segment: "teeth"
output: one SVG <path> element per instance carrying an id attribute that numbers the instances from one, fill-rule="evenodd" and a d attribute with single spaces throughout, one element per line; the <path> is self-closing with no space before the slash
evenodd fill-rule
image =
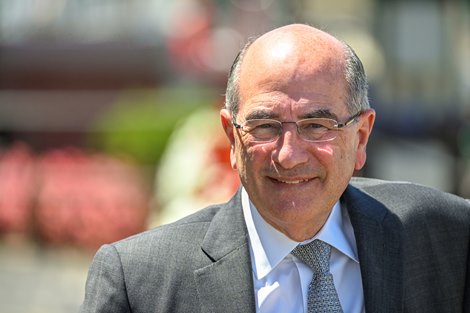
<path id="1" fill-rule="evenodd" d="M 304 179 L 306 180 L 289 181 L 278 180 L 280 181 L 280 182 L 288 184 L 297 184 L 299 183 L 308 181 L 308 179 Z"/>

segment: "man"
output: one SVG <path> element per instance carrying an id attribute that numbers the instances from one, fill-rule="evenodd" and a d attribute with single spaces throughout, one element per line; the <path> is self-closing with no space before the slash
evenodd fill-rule
<path id="1" fill-rule="evenodd" d="M 366 146 L 375 118 L 375 112 L 369 108 L 365 75 L 361 63 L 350 47 L 326 33 L 306 25 L 293 24 L 276 29 L 247 44 L 235 61 L 229 77 L 226 106 L 221 112 L 222 125 L 231 144 L 231 164 L 238 171 L 243 186 L 228 203 L 209 207 L 179 221 L 101 248 L 96 255 L 90 269 L 82 312 L 386 312 L 470 312 L 469 246 L 470 242 L 470 204 L 461 198 L 412 184 L 351 178 L 354 171 L 362 168 L 366 159 Z M 311 266 L 311 259 L 321 260 Z"/>

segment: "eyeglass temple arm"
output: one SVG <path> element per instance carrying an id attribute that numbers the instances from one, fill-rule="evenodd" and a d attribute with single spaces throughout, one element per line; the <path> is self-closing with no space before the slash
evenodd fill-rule
<path id="1" fill-rule="evenodd" d="M 235 128 L 239 129 L 243 128 L 241 127 L 243 126 L 237 123 L 236 122 L 234 117 L 232 117 L 232 124 L 233 124 Z"/>
<path id="2" fill-rule="evenodd" d="M 357 114 L 353 115 L 350 119 L 343 123 L 338 123 L 337 127 L 336 128 L 338 129 L 343 128 L 353 123 L 358 117 L 364 113 L 364 111 L 359 111 Z"/>

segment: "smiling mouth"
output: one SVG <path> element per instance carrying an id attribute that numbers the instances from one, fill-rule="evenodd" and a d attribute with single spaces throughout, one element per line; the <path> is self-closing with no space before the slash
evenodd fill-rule
<path id="1" fill-rule="evenodd" d="M 310 181 L 311 179 L 294 180 L 287 180 L 272 178 L 272 180 L 273 180 L 280 183 L 289 184 L 298 184 Z"/>

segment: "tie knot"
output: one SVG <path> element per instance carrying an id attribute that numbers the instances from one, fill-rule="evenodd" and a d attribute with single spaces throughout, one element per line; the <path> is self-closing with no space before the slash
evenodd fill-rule
<path id="1" fill-rule="evenodd" d="M 329 272 L 329 262 L 331 251 L 331 246 L 328 244 L 320 240 L 316 240 L 304 245 L 298 245 L 292 252 L 292 254 L 301 260 L 314 270 L 314 272 L 318 273 L 325 273 Z"/>

